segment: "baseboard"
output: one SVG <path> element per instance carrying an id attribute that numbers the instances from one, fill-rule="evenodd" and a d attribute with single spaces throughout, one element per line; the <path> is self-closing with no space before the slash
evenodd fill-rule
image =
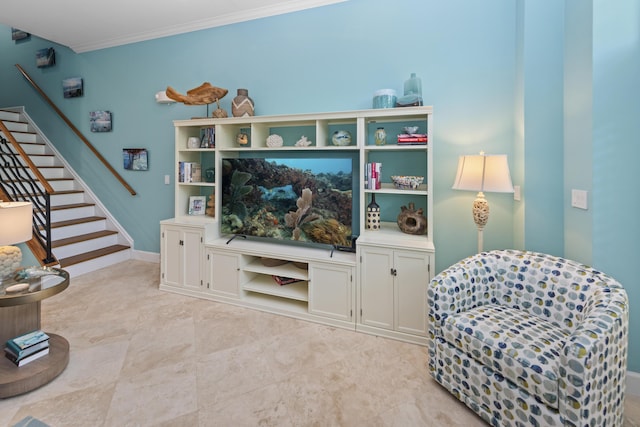
<path id="1" fill-rule="evenodd" d="M 149 262 L 160 263 L 160 254 L 158 253 L 147 252 L 145 251 L 133 250 L 132 253 L 132 259 L 134 259 Z"/>
<path id="2" fill-rule="evenodd" d="M 632 395 L 636 396 L 640 396 L 640 373 L 631 371 L 627 371 L 626 380 L 626 393 Z"/>

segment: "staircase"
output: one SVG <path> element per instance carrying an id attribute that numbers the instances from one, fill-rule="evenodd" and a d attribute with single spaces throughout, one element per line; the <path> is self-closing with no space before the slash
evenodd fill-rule
<path id="1" fill-rule="evenodd" d="M 72 277 L 87 273 L 131 258 L 132 240 L 121 226 L 110 216 L 105 208 L 69 166 L 26 114 L 22 108 L 0 109 L 0 119 L 54 190 L 50 196 L 51 204 L 51 240 L 52 252 L 59 266 L 68 271 Z M 22 200 L 21 195 L 9 194 L 13 200 Z M 6 179 L 6 175 L 0 173 L 0 178 Z M 0 130 L 0 136 L 7 138 Z"/>

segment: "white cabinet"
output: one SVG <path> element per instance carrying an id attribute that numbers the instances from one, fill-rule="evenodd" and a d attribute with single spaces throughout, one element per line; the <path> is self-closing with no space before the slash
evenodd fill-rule
<path id="1" fill-rule="evenodd" d="M 240 271 L 240 259 L 239 255 L 210 248 L 205 248 L 206 266 L 206 271 L 207 289 L 213 294 L 228 298 L 237 299 L 240 297 L 240 283 L 239 279 Z"/>
<path id="2" fill-rule="evenodd" d="M 199 290 L 202 286 L 202 265 L 204 246 L 204 227 L 196 226 L 192 227 L 181 224 L 173 224 L 161 223 L 161 283 L 165 285 L 194 290 Z"/>
<path id="3" fill-rule="evenodd" d="M 432 108 L 427 106 L 327 113 L 175 120 L 175 218 L 162 222 L 161 263 L 161 289 L 257 309 L 422 344 L 426 344 L 426 288 L 434 264 L 433 227 L 433 203 Z M 309 246 L 302 246 L 247 239 L 232 239 L 222 231 L 223 176 L 233 159 L 272 156 L 301 159 L 348 158 L 353 160 L 351 233 L 357 237 L 357 254 Z M 425 234 L 417 235 L 404 234 L 398 227 L 396 218 L 402 206 L 421 208 L 428 221 Z M 366 226 L 366 208 L 374 197 L 380 206 L 381 222 L 379 229 L 369 230 Z M 190 200 L 214 196 L 215 207 L 204 215 L 189 215 Z M 394 186 L 394 175 L 423 177 L 421 184 L 410 188 Z M 186 163 L 200 165 L 200 178 L 187 179 L 180 167 Z M 349 145 L 333 145 L 332 134 L 345 130 L 353 136 Z M 381 185 L 371 186 L 365 176 L 369 164 L 382 165 L 375 177 Z M 385 145 L 376 145 L 374 135 L 379 128 L 384 128 L 388 137 Z M 268 146 L 266 140 L 272 133 L 283 136 L 283 146 Z M 202 141 L 214 136 L 215 142 L 195 147 L 187 142 L 198 138 Z M 284 265 L 270 266 L 263 263 L 264 257 L 284 261 Z M 272 276 L 294 279 L 293 283 L 281 286 Z M 249 136 L 249 144 L 239 145 L 237 136 L 243 132 Z M 296 146 L 302 135 L 309 137 L 310 145 Z"/>
<path id="4" fill-rule="evenodd" d="M 353 318 L 354 300 L 353 295 L 354 289 L 353 282 L 355 274 L 354 268 L 322 263 L 309 263 L 309 312 L 316 315 L 328 317 L 348 322 L 351 322 Z"/>
<path id="5" fill-rule="evenodd" d="M 359 305 L 360 315 L 357 328 L 364 331 L 405 339 L 417 342 L 423 342 L 427 332 L 426 291 L 431 275 L 431 254 L 427 251 L 396 249 L 374 246 L 362 245 L 359 249 L 360 258 L 359 277 L 360 282 L 359 293 Z"/>

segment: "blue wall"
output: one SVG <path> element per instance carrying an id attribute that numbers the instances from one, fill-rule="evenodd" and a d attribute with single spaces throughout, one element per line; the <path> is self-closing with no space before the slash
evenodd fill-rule
<path id="1" fill-rule="evenodd" d="M 21 44 L 10 41 L 9 28 L 2 27 L 0 79 L 10 83 L 0 95 L 1 106 L 25 105 L 29 113 L 135 240 L 135 250 L 159 252 L 159 221 L 173 216 L 173 187 L 164 185 L 164 174 L 173 175 L 173 120 L 206 115 L 206 106 L 156 105 L 153 94 L 169 85 L 181 92 L 207 81 L 230 90 L 221 105 L 230 112 L 230 102 L 239 86 L 248 88 L 258 115 L 334 111 L 370 108 L 374 90 L 392 87 L 401 93 L 404 80 L 414 71 L 422 78 L 424 103 L 435 106 L 434 135 L 435 175 L 434 220 L 438 271 L 476 250 L 476 230 L 470 213 L 474 193 L 451 191 L 458 155 L 480 152 L 511 154 L 513 135 L 513 104 L 515 7 L 502 0 L 471 4 L 462 0 L 449 2 L 400 0 L 396 2 L 353 0 L 340 4 L 77 55 L 65 47 L 56 46 L 57 66 L 47 69 L 35 68 L 34 51 L 53 44 L 35 37 Z M 73 134 L 66 130 L 15 69 L 14 63 L 21 64 L 139 194 L 133 197 L 110 176 Z M 492 216 L 485 231 L 485 249 L 512 246 L 512 196 L 491 193 Z M 149 172 L 122 171 L 121 150 L 128 147 L 143 147 L 149 149 Z M 90 133 L 87 116 L 91 110 L 111 110 L 114 116 L 112 133 Z M 60 80 L 73 76 L 84 77 L 85 94 L 82 98 L 63 99 Z"/>
<path id="2" fill-rule="evenodd" d="M 135 240 L 135 249 L 159 253 L 159 221 L 173 216 L 174 188 L 163 184 L 164 175 L 173 175 L 173 120 L 206 115 L 205 106 L 156 105 L 153 95 L 170 85 L 181 92 L 207 81 L 230 90 L 222 105 L 228 112 L 236 88 L 248 87 L 258 115 L 369 109 L 374 89 L 393 88 L 401 92 L 404 80 L 414 71 L 422 78 L 424 103 L 434 106 L 434 226 L 437 271 L 476 251 L 476 229 L 471 217 L 472 192 L 451 191 L 458 155 L 483 152 L 509 155 L 515 183 L 522 186 L 524 202 L 514 202 L 511 194 L 487 194 L 492 214 L 485 231 L 485 250 L 515 246 L 566 255 L 603 269 L 626 284 L 632 303 L 640 298 L 633 286 L 633 257 L 640 232 L 631 215 L 639 210 L 638 192 L 632 188 L 631 163 L 638 151 L 637 136 L 639 53 L 637 20 L 618 27 L 617 18 L 638 17 L 636 0 L 620 0 L 614 7 L 603 0 L 583 1 L 488 0 L 484 1 L 351 0 L 344 3 L 197 32 L 81 54 L 35 37 L 19 43 L 10 40 L 10 28 L 0 26 L 0 106 L 23 106 Z M 134 198 L 112 178 L 36 94 L 13 66 L 19 62 L 138 192 Z M 132 146 L 149 149 L 149 172 L 121 171 L 121 150 Z M 92 109 L 113 111 L 113 132 L 92 135 L 87 118 Z M 82 98 L 62 99 L 61 79 L 74 76 L 84 77 L 85 94 Z M 47 69 L 35 68 L 35 50 L 51 46 L 56 48 L 57 66 Z M 569 207 L 570 188 L 588 189 L 592 210 L 582 211 Z M 632 343 L 629 368 L 640 372 L 640 348 Z M 640 319 L 632 315 L 631 335 L 640 329 Z"/>
<path id="3" fill-rule="evenodd" d="M 593 265 L 613 275 L 625 286 L 631 302 L 630 337 L 637 336 L 640 329 L 640 314 L 637 307 L 640 300 L 640 288 L 635 284 L 638 274 L 635 263 L 638 262 L 640 235 L 640 225 L 636 216 L 640 209 L 640 192 L 637 184 L 638 160 L 640 156 L 640 145 L 638 141 L 640 133 L 640 85 L 638 81 L 640 74 L 640 2 L 633 0 L 619 0 L 615 2 L 594 0 L 593 8 L 593 189 Z M 640 340 L 630 339 L 629 369 L 638 372 L 640 368 Z"/>

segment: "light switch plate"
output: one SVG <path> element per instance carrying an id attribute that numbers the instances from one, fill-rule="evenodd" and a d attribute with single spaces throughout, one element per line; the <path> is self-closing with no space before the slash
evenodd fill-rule
<path id="1" fill-rule="evenodd" d="M 520 201 L 521 199 L 521 188 L 519 185 L 515 185 L 513 186 L 514 190 L 514 194 L 513 196 L 515 201 Z"/>
<path id="2" fill-rule="evenodd" d="M 583 190 L 572 189 L 571 196 L 571 206 L 576 208 L 583 209 L 588 209 L 588 200 L 587 191 Z"/>

